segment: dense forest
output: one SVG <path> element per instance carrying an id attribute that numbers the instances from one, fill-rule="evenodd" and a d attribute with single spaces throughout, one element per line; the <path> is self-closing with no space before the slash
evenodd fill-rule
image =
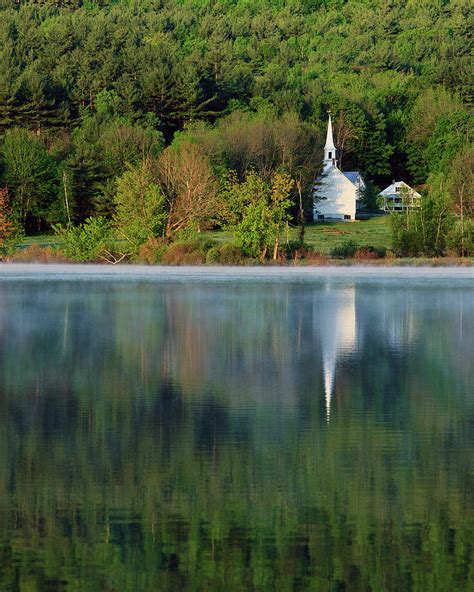
<path id="1" fill-rule="evenodd" d="M 332 111 L 341 169 L 361 169 L 373 190 L 389 184 L 393 178 L 423 187 L 429 197 L 421 220 L 401 220 L 394 232 L 400 249 L 440 254 L 448 248 L 438 228 L 451 228 L 456 219 L 457 251 L 464 255 L 472 238 L 469 224 L 473 215 L 472 80 L 471 44 L 472 10 L 469 0 L 408 1 L 364 0 L 146 0 L 140 1 L 44 0 L 38 1 L 0 0 L 0 226 L 5 237 L 19 229 L 30 234 L 55 228 L 66 234 L 85 222 L 90 235 L 103 235 L 112 225 L 128 243 L 126 255 L 134 253 L 144 241 L 157 236 L 172 240 L 204 228 L 233 226 L 243 238 L 239 244 L 250 254 L 266 255 L 284 224 L 308 218 L 309 187 L 320 169 L 321 151 L 328 111 Z M 263 226 L 258 238 L 244 239 L 259 223 Z M 425 234 L 430 224 L 439 234 L 427 240 Z M 418 226 L 424 227 L 422 239 L 411 236 Z"/>

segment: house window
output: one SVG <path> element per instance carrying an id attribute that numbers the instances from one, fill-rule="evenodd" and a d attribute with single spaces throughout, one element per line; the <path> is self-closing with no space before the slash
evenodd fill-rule
<path id="1" fill-rule="evenodd" d="M 324 220 L 324 215 L 318 215 L 318 220 Z"/>
<path id="2" fill-rule="evenodd" d="M 344 215 L 344 219 L 346 220 L 350 220 L 351 218 L 351 216 L 349 215 Z"/>
<path id="3" fill-rule="evenodd" d="M 400 187 L 398 186 L 395 187 L 395 192 L 398 193 L 400 192 Z"/>

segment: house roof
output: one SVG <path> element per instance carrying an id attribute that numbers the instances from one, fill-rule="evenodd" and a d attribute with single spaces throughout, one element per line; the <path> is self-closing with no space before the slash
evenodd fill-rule
<path id="1" fill-rule="evenodd" d="M 410 187 L 409 185 L 402 181 L 396 181 L 398 182 L 394 182 L 389 186 L 382 191 L 381 191 L 380 195 L 392 195 L 396 193 L 396 189 L 399 188 L 404 188 L 409 191 L 412 195 L 419 197 L 420 197 L 420 194 Z"/>
<path id="2" fill-rule="evenodd" d="M 355 184 L 357 180 L 357 179 L 360 175 L 359 171 L 346 171 L 342 173 L 351 181 L 351 182 Z"/>

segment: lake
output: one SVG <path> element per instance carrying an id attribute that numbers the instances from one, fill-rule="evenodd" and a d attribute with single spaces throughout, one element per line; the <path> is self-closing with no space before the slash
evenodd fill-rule
<path id="1" fill-rule="evenodd" d="M 285 269 L 185 269 L 0 266 L 0 591 L 66 590 L 135 591 L 161 590 L 472 591 L 474 587 L 474 279 L 472 270 Z"/>

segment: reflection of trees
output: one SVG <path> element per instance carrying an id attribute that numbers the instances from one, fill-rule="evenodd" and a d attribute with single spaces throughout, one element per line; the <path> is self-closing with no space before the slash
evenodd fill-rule
<path id="1" fill-rule="evenodd" d="M 344 291 L 334 285 L 324 291 L 303 285 L 246 285 L 215 288 L 212 298 L 204 287 L 143 284 L 137 290 L 129 285 L 67 284 L 39 290 L 27 283 L 0 289 L 4 309 L 0 313 L 0 448 L 0 588 L 14 588 L 14 581 L 34 581 L 37 588 L 59 578 L 77 587 L 87 581 L 92 589 L 213 589 L 225 586 L 231 589 L 277 589 L 345 587 L 352 590 L 430 589 L 433 576 L 438 590 L 454 590 L 473 583 L 474 563 L 472 546 L 474 489 L 471 460 L 474 438 L 469 426 L 474 419 L 472 402 L 467 396 L 473 368 L 457 359 L 473 350 L 473 299 L 463 290 L 447 293 L 387 289 L 382 299 L 372 287 L 356 286 Z M 334 356 L 334 406 L 329 426 L 325 422 L 323 374 L 327 350 Z M 452 301 L 463 297 L 463 322 Z"/>

